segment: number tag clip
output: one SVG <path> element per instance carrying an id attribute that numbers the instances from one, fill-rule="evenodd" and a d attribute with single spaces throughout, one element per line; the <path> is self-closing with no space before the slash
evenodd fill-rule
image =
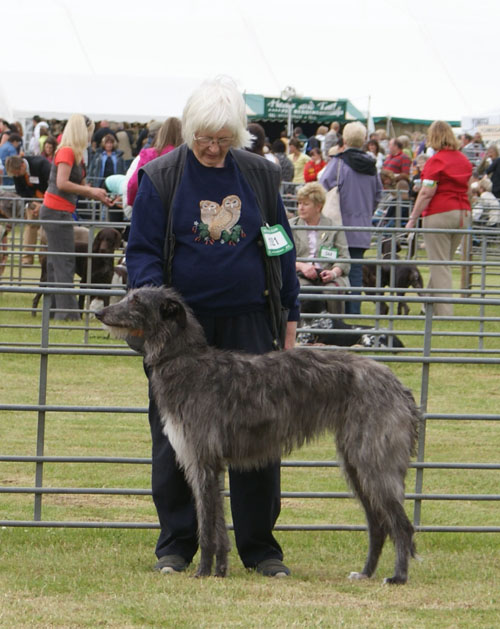
<path id="1" fill-rule="evenodd" d="M 284 254 L 293 249 L 293 245 L 283 226 L 279 225 L 273 226 L 262 226 L 261 230 L 266 250 L 266 254 L 269 256 L 279 256 Z"/>

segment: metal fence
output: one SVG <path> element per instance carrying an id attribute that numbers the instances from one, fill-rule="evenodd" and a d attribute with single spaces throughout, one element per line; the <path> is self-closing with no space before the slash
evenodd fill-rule
<path id="1" fill-rule="evenodd" d="M 425 470 L 483 470 L 498 474 L 500 463 L 426 462 L 426 427 L 431 421 L 472 422 L 499 422 L 500 414 L 468 413 L 452 414 L 428 412 L 428 405 L 431 370 L 443 365 L 488 365 L 496 369 L 500 363 L 500 310 L 500 259 L 498 255 L 497 233 L 480 229 L 469 233 L 464 242 L 461 259 L 450 260 L 450 264 L 466 272 L 461 289 L 449 291 L 449 297 L 436 297 L 432 291 L 411 289 L 403 298 L 410 304 L 423 304 L 426 313 L 401 317 L 395 314 L 395 309 L 402 298 L 402 291 L 391 285 L 383 296 L 380 287 L 349 298 L 367 302 L 375 312 L 356 317 L 360 324 L 370 323 L 375 339 L 386 333 L 390 339 L 397 333 L 414 344 L 403 348 L 383 348 L 376 342 L 372 348 L 351 348 L 370 354 L 373 358 L 390 364 L 411 363 L 420 369 L 420 404 L 423 414 L 419 435 L 417 460 L 411 466 L 415 471 L 415 488 L 405 496 L 414 503 L 413 521 L 418 531 L 481 532 L 500 532 L 500 526 L 465 526 L 453 525 L 431 526 L 422 522 L 422 502 L 427 501 L 500 501 L 500 494 L 433 494 L 422 491 Z M 50 331 L 58 327 L 50 320 L 50 295 L 55 292 L 83 293 L 88 296 L 121 296 L 124 290 L 77 288 L 37 287 L 35 279 L 26 277 L 26 270 L 21 266 L 23 218 L 9 220 L 12 228 L 5 269 L 0 285 L 0 329 L 22 330 L 27 328 L 39 330 L 40 342 L 0 342 L 2 361 L 8 356 L 28 355 L 39 360 L 38 404 L 17 404 L 5 391 L 0 402 L 3 424 L 11 413 L 35 413 L 37 418 L 36 452 L 31 456 L 0 454 L 0 464 L 14 462 L 35 464 L 33 484 L 29 486 L 0 486 L 0 494 L 24 494 L 33 496 L 33 518 L 29 520 L 0 520 L 0 526 L 110 528 L 157 528 L 156 524 L 149 522 L 45 520 L 42 499 L 49 494 L 71 494 L 136 496 L 151 495 L 149 488 L 49 487 L 44 485 L 44 466 L 48 464 L 87 463 L 150 465 L 151 458 L 78 456 L 46 456 L 44 435 L 52 414 L 89 413 L 145 414 L 148 410 L 142 407 L 49 405 L 46 394 L 51 386 L 49 364 L 53 356 L 126 356 L 135 361 L 138 355 L 118 344 L 92 345 L 88 333 L 94 326 L 89 309 L 84 310 L 82 321 L 72 327 L 82 331 L 81 342 L 74 344 L 58 344 L 50 341 Z M 25 322 L 5 323 L 4 313 L 13 311 L 26 314 L 32 307 L 10 308 L 4 305 L 7 295 L 20 294 L 31 297 L 37 292 L 44 294 L 43 305 L 32 325 Z M 373 228 L 373 256 L 365 261 L 380 264 L 380 239 L 386 236 L 398 241 L 407 234 L 395 227 Z M 440 301 L 473 307 L 475 313 L 453 317 L 433 317 L 434 305 Z M 279 524 L 276 530 L 364 530 L 365 526 L 344 524 L 294 525 Z M 303 492 L 283 491 L 284 498 L 346 499 L 353 495 L 349 492 Z M 338 461 L 297 461 L 282 461 L 282 467 L 339 467 Z M 318 287 L 316 295 L 307 294 L 307 299 L 343 300 L 345 296 L 332 289 L 326 292 Z M 467 331 L 443 329 L 442 322 L 465 322 L 470 325 Z M 431 265 L 417 242 L 417 264 Z M 383 260 L 394 269 L 397 265 L 407 263 L 405 259 Z M 301 331 L 311 331 L 307 321 L 314 316 L 304 315 Z M 388 315 L 379 314 L 382 300 L 389 304 Z M 89 221 L 86 225 L 96 231 L 103 223 Z M 316 351 L 335 351 L 335 347 L 319 346 Z M 467 339 L 469 347 L 463 347 L 462 339 Z M 468 246 L 467 239 L 480 244 Z M 450 337 L 455 344 L 448 344 Z M 325 315 L 335 318 L 341 315 Z"/>

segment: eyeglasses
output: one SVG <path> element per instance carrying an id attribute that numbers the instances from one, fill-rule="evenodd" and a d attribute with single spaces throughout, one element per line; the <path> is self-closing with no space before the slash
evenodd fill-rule
<path id="1" fill-rule="evenodd" d="M 221 148 L 226 148 L 230 146 L 233 140 L 233 137 L 213 138 L 214 137 L 202 136 L 199 137 L 194 135 L 193 137 L 196 142 L 202 147 L 207 147 L 213 143 L 217 144 Z"/>

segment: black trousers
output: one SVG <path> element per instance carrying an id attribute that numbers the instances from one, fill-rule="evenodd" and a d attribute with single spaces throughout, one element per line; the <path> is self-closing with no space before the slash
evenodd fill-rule
<path id="1" fill-rule="evenodd" d="M 167 437 L 163 434 L 160 418 L 150 391 L 149 417 L 152 439 L 152 492 L 161 527 L 156 549 L 157 558 L 172 554 L 180 555 L 190 563 L 198 548 L 197 525 L 194 500 L 182 470 L 178 467 L 173 449 Z M 273 558 L 283 559 L 282 551 L 272 532 L 280 511 L 280 461 L 263 468 L 243 472 L 229 468 L 231 507 L 237 549 L 244 566 L 251 568 L 264 559 Z M 197 316 L 205 331 L 209 344 L 222 349 L 234 349 L 257 353 L 265 353 L 272 350 L 272 337 L 267 313 L 251 313 L 232 317 L 217 317 Z"/>
<path id="2" fill-rule="evenodd" d="M 362 265 L 362 261 L 358 263 L 351 262 L 351 267 L 349 275 L 349 280 L 352 288 L 350 294 L 361 295 L 361 288 L 363 284 Z M 361 314 L 361 301 L 350 301 L 347 299 L 345 303 L 345 314 Z M 349 254 L 352 259 L 362 259 L 366 250 L 362 248 L 349 247 Z"/>

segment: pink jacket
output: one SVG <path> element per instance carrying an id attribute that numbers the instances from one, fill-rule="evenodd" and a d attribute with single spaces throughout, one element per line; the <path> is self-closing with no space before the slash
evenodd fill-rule
<path id="1" fill-rule="evenodd" d="M 155 148 L 142 149 L 139 154 L 139 159 L 138 166 L 128 182 L 127 187 L 127 200 L 129 205 L 132 205 L 137 194 L 138 188 L 138 175 L 139 169 L 147 163 L 171 151 L 175 148 L 173 145 L 167 145 L 159 154 Z"/>

